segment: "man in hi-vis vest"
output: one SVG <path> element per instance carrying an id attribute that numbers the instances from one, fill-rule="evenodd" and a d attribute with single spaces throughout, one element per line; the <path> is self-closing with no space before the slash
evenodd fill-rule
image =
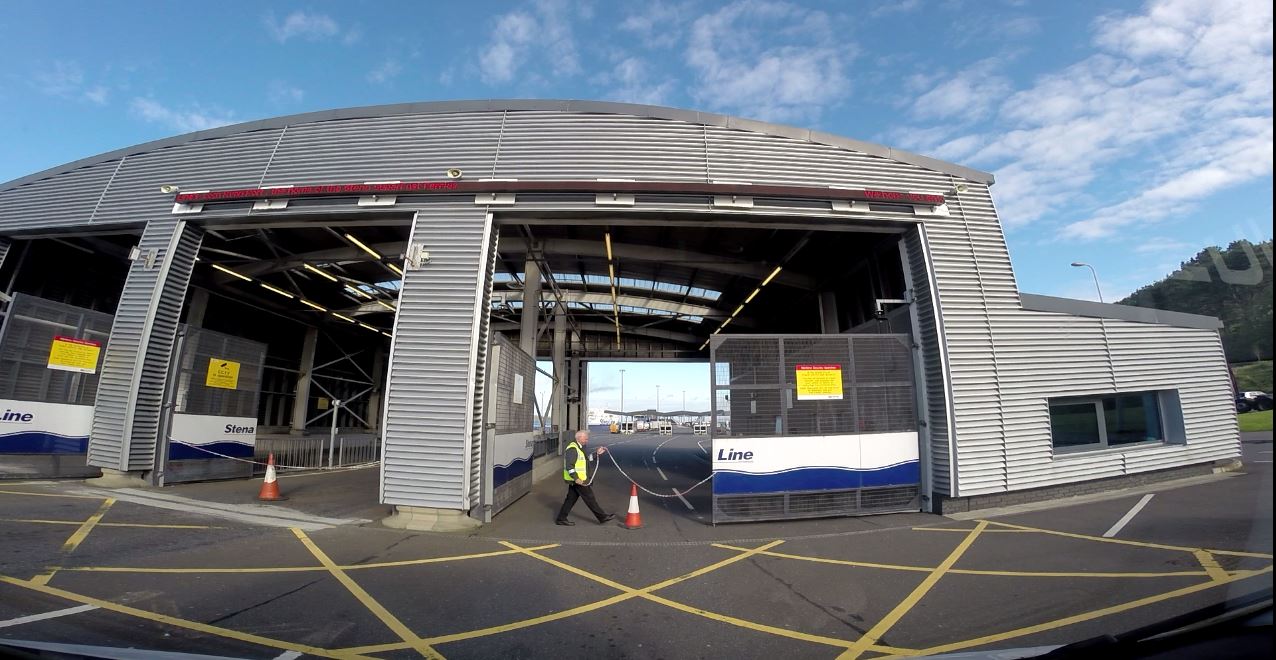
<path id="1" fill-rule="evenodd" d="M 564 464 L 563 477 L 568 487 L 567 495 L 555 521 L 559 525 L 575 525 L 567 518 L 578 498 L 583 500 L 601 525 L 615 518 L 615 514 L 607 513 L 599 506 L 590 486 L 588 474 L 590 469 L 589 464 L 595 462 L 595 456 L 588 453 L 585 449 L 589 439 L 589 431 L 581 430 L 576 432 L 574 441 L 570 442 L 564 450 Z M 595 454 L 599 456 L 606 452 L 606 448 L 600 447 Z"/>

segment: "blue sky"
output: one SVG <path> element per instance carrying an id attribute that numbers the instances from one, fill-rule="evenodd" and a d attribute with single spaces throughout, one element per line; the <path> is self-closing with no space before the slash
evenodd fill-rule
<path id="1" fill-rule="evenodd" d="M 0 137 L 0 181 L 119 147 L 217 125 L 318 109 L 421 100 L 515 97 L 606 99 L 693 108 L 804 126 L 898 147 L 996 173 L 995 196 L 1022 291 L 1094 299 L 1089 272 L 1068 266 L 1075 259 L 1095 264 L 1108 301 L 1164 276 L 1203 246 L 1272 234 L 1272 8 L 1266 0 L 1043 1 L 1001 0 L 902 0 L 895 2 L 723 2 L 534 0 L 478 3 L 270 2 L 169 3 L 7 2 L 0 16 Z"/>

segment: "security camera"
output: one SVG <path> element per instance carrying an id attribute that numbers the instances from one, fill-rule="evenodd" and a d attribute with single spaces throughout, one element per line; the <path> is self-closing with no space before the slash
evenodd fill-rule
<path id="1" fill-rule="evenodd" d="M 455 168 L 451 168 L 446 171 L 446 176 L 451 179 L 457 179 L 462 178 L 463 174 L 462 170 Z"/>
<path id="2" fill-rule="evenodd" d="M 160 192 L 166 194 L 171 194 L 176 193 L 180 191 L 180 187 L 176 185 L 170 184 L 165 184 L 160 186 Z"/>
<path id="3" fill-rule="evenodd" d="M 874 312 L 874 317 L 879 320 L 883 320 L 887 318 L 887 312 L 883 309 L 876 309 Z"/>

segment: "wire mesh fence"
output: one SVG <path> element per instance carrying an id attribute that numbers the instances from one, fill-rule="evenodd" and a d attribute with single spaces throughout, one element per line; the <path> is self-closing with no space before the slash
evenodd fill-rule
<path id="1" fill-rule="evenodd" d="M 763 437 L 850 434 L 916 430 L 916 418 L 912 355 L 907 335 L 828 335 L 824 336 L 757 336 L 725 337 L 714 344 L 712 377 L 716 410 L 725 411 L 716 418 L 717 435 L 736 437 Z M 826 390 L 810 391 L 797 381 L 805 368 L 824 369 Z"/>
<path id="2" fill-rule="evenodd" d="M 103 352 L 111 330 L 113 315 L 20 293 L 16 293 L 10 304 L 0 336 L 0 398 L 34 402 L 90 405 L 94 404 L 99 376 L 100 358 L 92 373 L 49 368 L 50 353 L 56 336 L 99 343 Z"/>
<path id="3" fill-rule="evenodd" d="M 757 438 L 774 445 L 778 452 L 793 451 L 785 446 L 786 438 L 824 438 L 837 444 L 837 436 L 869 436 L 882 433 L 915 432 L 918 427 L 911 341 L 906 335 L 755 335 L 715 337 L 711 352 L 711 382 L 715 404 L 713 438 Z M 920 507 L 920 483 L 897 482 L 871 486 L 860 478 L 842 476 L 833 486 L 797 481 L 787 488 L 762 488 L 757 492 L 720 492 L 715 479 L 712 516 L 715 523 L 815 517 L 914 510 Z M 824 470 L 823 456 L 808 456 L 807 467 Z M 765 478 L 769 473 L 764 470 L 753 473 Z M 892 438 L 875 442 L 900 442 Z"/>

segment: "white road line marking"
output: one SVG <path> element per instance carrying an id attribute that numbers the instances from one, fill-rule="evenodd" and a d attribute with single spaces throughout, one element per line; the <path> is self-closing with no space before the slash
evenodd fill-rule
<path id="1" fill-rule="evenodd" d="M 286 651 L 278 655 L 272 660 L 292 660 L 299 657 L 303 655 L 303 654 L 297 651 Z"/>
<path id="2" fill-rule="evenodd" d="M 697 445 L 703 453 L 708 453 L 708 451 L 704 448 L 702 440 L 698 440 Z"/>
<path id="3" fill-rule="evenodd" d="M 687 499 L 675 488 L 671 490 L 678 498 L 689 510 L 694 511 L 695 509 Z"/>
<path id="4" fill-rule="evenodd" d="M 1249 461 L 1252 463 L 1265 464 L 1269 464 L 1273 462 L 1269 460 L 1256 460 L 1254 461 Z"/>
<path id="5" fill-rule="evenodd" d="M 658 466 L 656 470 L 663 480 L 668 480 L 667 476 L 663 472 Z"/>
<path id="6" fill-rule="evenodd" d="M 1145 495 L 1120 519 L 1109 529 L 1101 536 L 1108 538 L 1113 537 L 1140 512 L 1143 507 L 1153 498 L 1154 494 L 1150 493 Z"/>
<path id="7" fill-rule="evenodd" d="M 98 606 L 92 605 L 82 605 L 39 614 L 25 616 L 4 621 L 0 621 L 0 628 L 22 625 L 24 624 L 76 614 L 87 611 L 98 609 Z"/>

